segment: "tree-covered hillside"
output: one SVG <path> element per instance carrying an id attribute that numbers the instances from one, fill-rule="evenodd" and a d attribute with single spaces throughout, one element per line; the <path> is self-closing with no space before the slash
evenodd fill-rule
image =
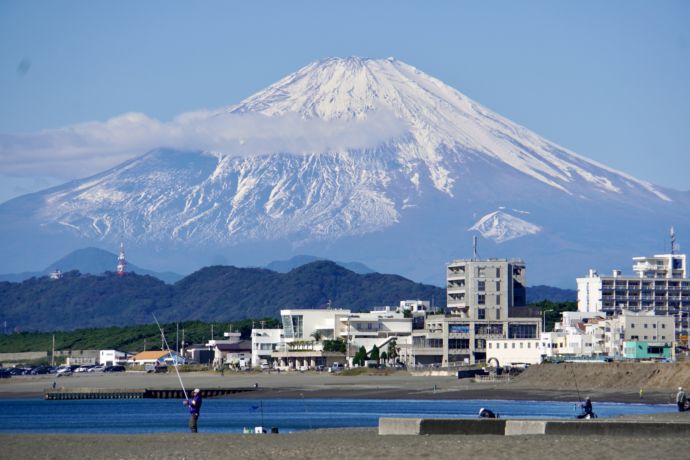
<path id="1" fill-rule="evenodd" d="M 131 352 L 164 349 L 161 345 L 161 334 L 156 323 L 132 326 L 83 329 L 55 332 L 22 332 L 0 335 L 0 353 L 10 353 L 32 351 L 51 351 L 53 336 L 55 337 L 55 350 L 87 350 L 114 349 Z M 206 323 L 198 321 L 189 321 L 178 323 L 161 324 L 168 344 L 172 348 L 176 348 L 177 340 L 190 344 L 206 343 L 211 338 L 212 331 L 215 331 L 213 337 L 217 339 L 222 337 L 222 332 L 241 332 L 243 339 L 249 339 L 252 326 L 261 324 L 267 328 L 278 328 L 282 325 L 277 319 L 266 318 L 259 320 L 245 320 L 227 323 Z"/>
<path id="2" fill-rule="evenodd" d="M 154 312 L 160 321 L 168 322 L 197 320 L 225 322 L 258 317 L 278 318 L 280 308 L 318 308 L 330 302 L 332 306 L 360 311 L 377 305 L 396 305 L 403 299 L 433 299 L 440 308 L 445 307 L 445 290 L 439 287 L 416 283 L 396 275 L 369 274 L 359 275 L 328 261 L 318 261 L 300 267 L 284 274 L 262 269 L 215 266 L 201 269 L 173 285 L 167 285 L 154 277 L 131 274 L 121 278 L 109 273 L 103 276 L 83 275 L 78 272 L 68 272 L 60 280 L 52 280 L 46 277 L 29 279 L 21 283 L 0 282 L 0 321 L 6 321 L 7 332 L 33 330 L 46 331 L 118 326 L 151 323 Z"/>

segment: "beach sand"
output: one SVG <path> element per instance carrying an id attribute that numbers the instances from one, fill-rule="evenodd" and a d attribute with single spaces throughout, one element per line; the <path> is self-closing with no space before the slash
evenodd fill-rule
<path id="1" fill-rule="evenodd" d="M 541 387 L 531 383 L 525 384 L 517 380 L 506 383 L 476 383 L 468 379 L 460 380 L 453 376 L 421 376 L 411 375 L 407 372 L 396 372 L 389 375 L 374 375 L 346 376 L 324 372 L 271 372 L 226 372 L 224 376 L 211 372 L 181 373 L 186 389 L 201 388 L 251 388 L 258 384 L 258 390 L 234 395 L 229 397 L 244 399 L 302 398 L 412 399 L 498 399 L 576 401 L 588 395 L 595 401 L 660 403 L 674 403 L 675 391 L 659 391 L 647 390 L 641 400 L 637 388 L 610 389 L 604 388 L 588 388 L 583 381 L 580 388 L 555 389 Z M 168 389 L 179 389 L 179 382 L 175 373 L 161 374 L 147 374 L 140 371 L 112 374 L 76 374 L 72 376 L 56 378 L 51 375 L 23 376 L 0 380 L 0 399 L 38 397 L 55 382 L 57 388 Z"/>
<path id="2" fill-rule="evenodd" d="M 0 435 L 0 451 L 2 458 L 63 459 L 83 458 L 94 459 L 198 459 L 221 458 L 266 460 L 271 459 L 413 459 L 456 460 L 481 458 L 494 459 L 580 459 L 595 458 L 599 460 L 611 459 L 640 460 L 671 458 L 686 458 L 690 447 L 690 439 L 656 437 L 634 438 L 625 437 L 523 436 L 510 437 L 490 435 L 482 436 L 378 436 L 376 429 L 335 429 L 283 434 L 252 435 L 222 434 L 80 435 Z"/>

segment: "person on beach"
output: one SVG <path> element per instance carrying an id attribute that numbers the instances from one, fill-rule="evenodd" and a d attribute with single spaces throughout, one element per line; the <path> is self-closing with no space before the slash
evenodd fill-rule
<path id="1" fill-rule="evenodd" d="M 592 407 L 591 397 L 587 396 L 584 403 L 581 405 L 583 413 L 579 415 L 576 417 L 579 419 L 589 419 L 594 418 L 596 417 L 593 411 L 593 405 Z"/>
<path id="2" fill-rule="evenodd" d="M 482 418 L 498 418 L 497 414 L 490 410 L 485 408 L 481 408 L 479 411 L 479 417 Z"/>
<path id="3" fill-rule="evenodd" d="M 193 392 L 193 396 L 191 400 L 186 400 L 183 402 L 189 409 L 190 414 L 189 425 L 191 432 L 196 433 L 198 429 L 198 419 L 200 414 L 200 410 L 202 405 L 202 399 L 200 389 L 196 388 Z"/>
<path id="4" fill-rule="evenodd" d="M 678 392 L 676 396 L 676 401 L 679 413 L 680 412 L 682 412 L 686 410 L 687 395 L 686 394 L 682 387 L 678 387 Z"/>

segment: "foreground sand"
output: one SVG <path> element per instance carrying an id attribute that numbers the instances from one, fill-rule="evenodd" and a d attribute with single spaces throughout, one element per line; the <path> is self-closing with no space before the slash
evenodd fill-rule
<path id="1" fill-rule="evenodd" d="M 378 436 L 376 429 L 337 429 L 273 435 L 209 434 L 93 435 L 0 435 L 0 450 L 2 458 L 67 459 L 78 458 L 101 459 L 194 459 L 229 458 L 266 460 L 271 459 L 418 459 L 422 458 L 455 460 L 483 458 L 492 459 L 578 459 L 595 458 L 599 460 L 609 459 L 644 460 L 670 458 L 686 458 L 690 447 L 690 439 L 664 438 L 590 437 L 586 438 L 557 436 Z"/>

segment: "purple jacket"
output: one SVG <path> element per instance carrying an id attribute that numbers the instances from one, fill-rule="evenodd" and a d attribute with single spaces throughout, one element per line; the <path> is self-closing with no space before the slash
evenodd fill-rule
<path id="1" fill-rule="evenodd" d="M 199 415 L 202 404 L 202 400 L 201 396 L 198 392 L 192 399 L 188 401 L 188 405 L 190 414 L 194 414 Z"/>

